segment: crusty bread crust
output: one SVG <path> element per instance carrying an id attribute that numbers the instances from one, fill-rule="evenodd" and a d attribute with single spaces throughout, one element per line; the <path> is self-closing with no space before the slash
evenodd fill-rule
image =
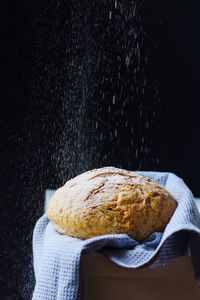
<path id="1" fill-rule="evenodd" d="M 55 225 L 56 230 L 61 233 L 82 239 L 86 239 L 95 236 L 107 234 L 125 233 L 130 235 L 138 241 L 142 241 L 155 231 L 163 231 L 169 221 L 175 210 L 177 205 L 175 200 L 170 193 L 154 181 L 144 176 L 138 175 L 132 172 L 112 167 L 104 167 L 106 168 L 95 169 L 82 174 L 70 180 L 62 187 L 56 191 L 49 204 L 48 209 L 48 217 Z"/>

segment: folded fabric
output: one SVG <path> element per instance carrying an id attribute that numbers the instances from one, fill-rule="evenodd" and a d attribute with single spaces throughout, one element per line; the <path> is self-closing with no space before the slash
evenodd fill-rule
<path id="1" fill-rule="evenodd" d="M 91 252 L 99 251 L 115 263 L 121 266 L 131 268 L 137 268 L 148 263 L 149 267 L 156 267 L 164 265 L 169 262 L 174 258 L 186 254 L 189 247 L 198 284 L 200 284 L 200 215 L 194 201 L 193 195 L 185 184 L 182 179 L 171 173 L 153 172 L 136 172 L 149 177 L 164 186 L 174 197 L 178 204 L 176 211 L 165 229 L 163 233 L 156 232 L 144 241 L 140 243 L 127 235 L 123 234 L 109 235 L 100 236 L 85 240 L 82 240 L 59 234 L 55 231 L 54 226 L 47 218 L 47 215 L 42 216 L 36 224 L 33 236 L 33 252 L 36 283 L 32 300 L 74 300 L 81 299 L 81 292 L 79 268 L 81 254 Z"/>

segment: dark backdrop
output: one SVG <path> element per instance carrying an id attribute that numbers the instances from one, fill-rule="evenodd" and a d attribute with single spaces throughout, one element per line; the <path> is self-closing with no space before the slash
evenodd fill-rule
<path id="1" fill-rule="evenodd" d="M 200 195 L 198 172 L 200 166 L 199 125 L 199 97 L 200 35 L 199 1 L 145 1 L 137 0 L 49 1 L 17 1 L 1 1 L 0 47 L 1 83 L 0 105 L 1 137 L 1 250 L 0 299 L 30 299 L 34 284 L 31 243 L 33 227 L 36 221 L 43 212 L 44 192 L 45 188 L 57 188 L 69 178 L 91 168 L 107 165 L 112 165 L 132 169 L 171 171 L 182 177 L 196 196 Z"/>

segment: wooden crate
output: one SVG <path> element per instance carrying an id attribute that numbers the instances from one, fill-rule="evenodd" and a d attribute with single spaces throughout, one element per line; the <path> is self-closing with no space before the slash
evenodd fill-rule
<path id="1" fill-rule="evenodd" d="M 152 269 L 145 267 L 138 269 L 131 269 L 118 266 L 110 261 L 100 253 L 95 253 L 93 254 L 86 254 L 82 256 L 81 265 L 81 270 L 83 277 L 83 288 L 84 300 L 163 300 L 200 300 L 200 291 L 195 280 L 190 256 L 179 257 L 166 266 L 160 268 Z"/>

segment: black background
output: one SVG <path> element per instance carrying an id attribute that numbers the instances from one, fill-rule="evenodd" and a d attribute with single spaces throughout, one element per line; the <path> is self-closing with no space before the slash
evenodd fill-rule
<path id="1" fill-rule="evenodd" d="M 45 188 L 57 188 L 69 178 L 89 169 L 105 165 L 112 165 L 132 169 L 171 171 L 182 177 L 196 196 L 200 196 L 198 172 L 200 166 L 199 121 L 199 101 L 200 85 L 199 78 L 200 56 L 200 21 L 199 17 L 200 5 L 199 1 L 119 1 L 115 10 L 115 1 L 68 1 L 19 1 L 1 1 L 0 41 L 1 89 L 0 99 L 1 145 L 1 250 L 0 299 L 31 299 L 34 283 L 31 242 L 33 228 L 36 221 L 43 213 L 44 193 Z"/>

